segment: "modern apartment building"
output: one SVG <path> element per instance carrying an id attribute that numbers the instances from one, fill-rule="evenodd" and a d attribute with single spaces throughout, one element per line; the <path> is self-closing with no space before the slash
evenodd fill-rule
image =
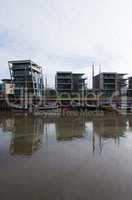
<path id="1" fill-rule="evenodd" d="M 131 89 L 132 89 L 132 77 L 129 77 L 128 80 L 128 88 Z"/>
<path id="2" fill-rule="evenodd" d="M 3 79 L 2 82 L 3 94 L 9 95 L 13 95 L 14 94 L 14 90 L 15 88 L 13 83 L 12 85 L 12 81 L 9 79 Z"/>
<path id="3" fill-rule="evenodd" d="M 42 67 L 38 65 L 30 60 L 19 60 L 17 61 L 10 61 L 8 62 L 10 71 L 11 79 L 13 85 L 14 83 L 15 87 L 15 96 L 20 97 L 22 90 L 24 94 L 25 92 L 26 91 L 28 95 L 30 94 L 36 97 L 40 97 L 43 95 L 44 85 L 43 80 Z"/>
<path id="4" fill-rule="evenodd" d="M 126 74 L 117 73 L 111 72 L 105 72 L 101 73 L 93 77 L 93 89 L 96 93 L 103 92 L 104 96 L 110 96 L 114 93 L 112 92 L 118 91 L 120 92 L 122 88 L 126 86 L 127 85 L 126 82 L 127 78 L 126 80 L 124 77 Z"/>
<path id="5" fill-rule="evenodd" d="M 128 98 L 130 98 L 128 97 L 132 98 L 132 77 L 129 77 L 128 80 L 128 92 L 127 90 Z M 130 99 L 129 102 L 130 103 L 132 104 L 131 101 L 132 103 L 132 99 Z"/>
<path id="6" fill-rule="evenodd" d="M 0 84 L 0 110 L 4 111 L 8 110 L 6 111 L 10 110 L 10 106 L 8 102 L 8 101 L 12 102 L 14 99 L 14 83 L 13 85 L 10 79 L 3 79 L 1 83 Z"/>
<path id="7" fill-rule="evenodd" d="M 85 80 L 87 79 L 83 78 L 83 75 L 85 74 L 81 74 L 69 72 L 58 72 L 56 73 L 55 82 L 55 87 L 58 93 L 71 93 L 76 92 L 81 93 L 82 91 L 85 87 Z"/>

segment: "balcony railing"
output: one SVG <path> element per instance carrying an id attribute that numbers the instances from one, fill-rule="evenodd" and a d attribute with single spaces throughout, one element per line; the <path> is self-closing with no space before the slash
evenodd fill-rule
<path id="1" fill-rule="evenodd" d="M 62 75 L 61 77 L 60 75 L 56 77 L 58 78 L 56 79 L 72 79 L 72 77 L 68 75 L 66 76 Z"/>

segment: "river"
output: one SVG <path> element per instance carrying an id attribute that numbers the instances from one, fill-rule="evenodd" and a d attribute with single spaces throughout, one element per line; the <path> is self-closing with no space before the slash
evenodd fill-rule
<path id="1" fill-rule="evenodd" d="M 45 119 L 39 115 L 35 117 L 22 114 L 0 113 L 0 199 L 3 200 L 84 200 L 132 200 L 132 116 L 123 116 L 115 114 L 106 114 L 90 115 L 86 117 L 81 116 L 69 117 L 49 117 Z"/>

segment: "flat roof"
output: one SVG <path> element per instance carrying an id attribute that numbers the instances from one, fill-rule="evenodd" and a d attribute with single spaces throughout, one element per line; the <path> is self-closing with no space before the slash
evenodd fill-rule
<path id="1" fill-rule="evenodd" d="M 11 79 L 2 79 L 2 82 L 11 82 Z"/>
<path id="2" fill-rule="evenodd" d="M 13 61 L 8 61 L 9 64 L 22 64 L 29 63 L 37 67 L 42 67 L 40 66 L 31 60 L 15 60 Z"/>
<path id="3" fill-rule="evenodd" d="M 82 76 L 86 74 L 82 73 L 73 73 L 73 75 L 82 75 Z"/>
<path id="4" fill-rule="evenodd" d="M 93 77 L 99 76 L 101 74 L 110 74 L 113 75 L 111 74 L 117 75 L 115 74 L 119 75 L 123 75 L 121 76 L 126 75 L 127 75 L 127 73 L 123 73 L 113 72 L 103 72 L 101 73 L 96 75 Z"/>
<path id="5" fill-rule="evenodd" d="M 72 72 L 70 71 L 58 71 L 55 73 L 71 73 L 72 75 Z"/>
<path id="6" fill-rule="evenodd" d="M 60 73 L 69 74 L 69 73 L 73 75 L 86 75 L 83 73 L 74 73 L 70 71 L 59 71 L 57 72 L 56 73 L 56 74 Z"/>

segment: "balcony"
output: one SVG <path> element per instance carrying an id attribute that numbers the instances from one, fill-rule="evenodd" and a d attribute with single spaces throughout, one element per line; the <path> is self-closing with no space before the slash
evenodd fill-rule
<path id="1" fill-rule="evenodd" d="M 71 91 L 71 88 L 67 89 L 69 88 L 62 88 L 64 89 L 61 88 L 56 89 L 59 91 Z"/>
<path id="2" fill-rule="evenodd" d="M 104 85 L 116 85 L 116 83 L 110 82 L 104 82 Z"/>
<path id="3" fill-rule="evenodd" d="M 105 76 L 102 78 L 106 80 L 106 79 L 110 79 L 113 80 L 117 78 L 113 76 L 110 77 L 108 76 L 109 77 Z"/>
<path id="4" fill-rule="evenodd" d="M 71 83 L 68 83 L 65 82 L 61 83 L 57 83 L 57 85 L 71 85 Z"/>
<path id="5" fill-rule="evenodd" d="M 57 79 L 70 79 L 71 81 L 72 77 L 70 76 L 57 76 Z"/>

